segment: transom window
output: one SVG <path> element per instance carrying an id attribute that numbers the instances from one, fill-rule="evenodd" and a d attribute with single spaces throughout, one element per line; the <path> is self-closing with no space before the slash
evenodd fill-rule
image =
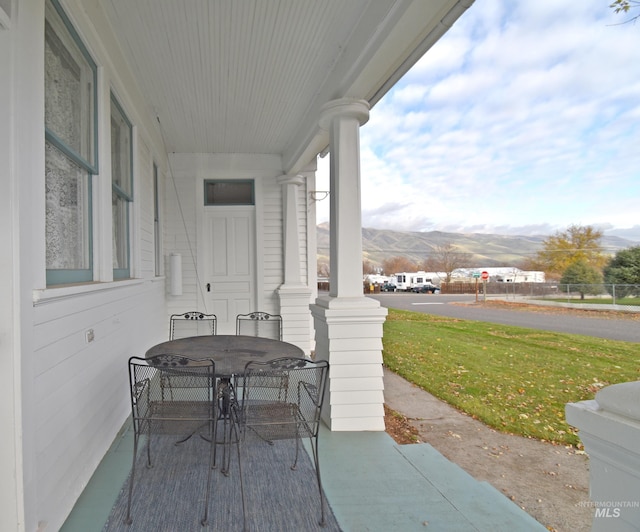
<path id="1" fill-rule="evenodd" d="M 45 37 L 45 120 L 46 220 L 46 251 L 47 285 L 93 281 L 91 177 L 98 172 L 97 149 L 97 116 L 96 101 L 97 67 L 56 0 L 49 0 L 46 4 Z"/>
<path id="2" fill-rule="evenodd" d="M 255 205 L 254 180 L 205 180 L 204 185 L 204 201 L 206 206 L 243 205 Z"/>

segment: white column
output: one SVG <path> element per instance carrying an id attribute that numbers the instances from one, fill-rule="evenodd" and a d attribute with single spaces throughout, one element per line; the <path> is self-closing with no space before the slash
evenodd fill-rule
<path id="1" fill-rule="evenodd" d="M 343 99 L 330 102 L 323 108 L 320 126 L 330 132 L 330 191 L 330 295 L 334 297 L 362 297 L 362 240 L 359 127 L 369 119 L 369 105 L 364 101 Z"/>
<path id="2" fill-rule="evenodd" d="M 590 484 L 589 491 L 594 517 L 592 525 L 592 532 L 630 532 L 640 530 L 640 449 L 638 445 L 640 438 L 640 381 L 635 381 L 611 385 L 597 392 L 594 400 L 590 400 L 567 404 L 565 408 L 567 422 L 579 429 L 579 436 L 589 457 L 590 467 Z"/>
<path id="3" fill-rule="evenodd" d="M 286 286 L 302 284 L 301 279 L 300 254 L 300 242 L 299 231 L 300 223 L 298 215 L 297 202 L 297 190 L 304 182 L 304 177 L 297 175 L 285 175 L 278 178 L 278 183 L 282 185 L 283 205 L 283 228 L 284 250 L 284 285 Z"/>
<path id="4" fill-rule="evenodd" d="M 280 177 L 278 181 L 282 186 L 283 208 L 283 248 L 284 282 L 278 289 L 278 294 L 280 301 L 280 314 L 283 318 L 283 340 L 296 344 L 309 355 L 311 347 L 310 337 L 311 319 L 309 307 L 312 290 L 302 282 L 302 273 L 300 259 L 302 255 L 300 235 L 300 220 L 298 214 L 298 190 L 305 182 L 304 177 L 297 175 L 285 175 Z"/>
<path id="5" fill-rule="evenodd" d="M 319 297 L 311 308 L 316 330 L 316 358 L 328 360 L 330 364 L 329 388 L 323 418 L 332 430 L 356 431 L 361 430 L 384 430 L 382 351 L 382 328 L 387 311 L 376 301 L 365 297 L 363 291 L 359 128 L 368 118 L 369 105 L 365 100 L 341 99 L 330 102 L 323 107 L 320 126 L 329 131 L 331 159 L 330 176 L 331 193 L 330 226 L 330 291 L 328 297 Z"/>

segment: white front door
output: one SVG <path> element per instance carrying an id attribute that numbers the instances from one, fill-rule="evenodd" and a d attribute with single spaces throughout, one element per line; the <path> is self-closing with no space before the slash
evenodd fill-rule
<path id="1" fill-rule="evenodd" d="M 217 207 L 205 207 L 204 211 L 202 247 L 199 254 L 202 261 L 199 268 L 203 275 L 202 284 L 204 288 L 205 308 L 218 317 L 217 334 L 235 334 L 235 318 L 237 314 L 247 313 L 255 309 L 255 211 L 254 207 Z"/>

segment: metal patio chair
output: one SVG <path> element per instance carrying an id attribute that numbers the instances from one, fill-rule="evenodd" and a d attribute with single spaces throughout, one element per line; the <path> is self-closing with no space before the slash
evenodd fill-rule
<path id="1" fill-rule="evenodd" d="M 201 465 L 208 468 L 204 515 L 201 521 L 203 526 L 207 524 L 209 500 L 211 489 L 211 472 L 215 465 L 215 442 L 217 414 L 215 366 L 213 359 L 195 360 L 176 355 L 166 354 L 146 359 L 132 356 L 129 360 L 129 372 L 134 438 L 133 463 L 130 478 L 126 522 L 132 524 L 131 506 L 138 450 L 141 437 L 146 436 L 146 459 L 148 468 L 152 468 L 152 448 L 155 435 L 177 435 L 183 437 L 177 444 L 182 442 L 199 432 L 209 445 L 209 462 Z"/>
<path id="2" fill-rule="evenodd" d="M 236 335 L 258 336 L 282 341 L 282 318 L 280 315 L 270 314 L 266 312 L 258 311 L 245 314 L 238 314 L 236 317 Z"/>
<path id="3" fill-rule="evenodd" d="M 306 437 L 310 440 L 320 500 L 320 525 L 325 526 L 324 494 L 322 489 L 318 451 L 318 438 L 320 419 L 329 364 L 325 361 L 315 362 L 307 359 L 293 358 L 282 358 L 267 362 L 249 362 L 245 367 L 244 375 L 239 376 L 240 402 L 234 404 L 234 422 L 239 425 L 241 441 L 241 458 L 248 439 L 271 443 L 275 440 L 296 439 L 295 455 L 291 469 L 296 469 L 302 438 Z M 241 488 L 244 508 L 246 513 L 247 505 L 245 501 L 244 483 L 241 479 Z M 280 386 L 273 385 L 280 382 Z"/>
<path id="4" fill-rule="evenodd" d="M 172 340 L 184 337 L 206 335 L 215 335 L 217 330 L 217 318 L 215 314 L 206 314 L 199 311 L 189 311 L 184 313 L 171 315 L 170 320 L 170 332 L 169 339 Z"/>

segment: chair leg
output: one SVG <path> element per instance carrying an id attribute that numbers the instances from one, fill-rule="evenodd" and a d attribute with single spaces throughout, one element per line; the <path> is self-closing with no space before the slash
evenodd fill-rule
<path id="1" fill-rule="evenodd" d="M 221 418 L 223 422 L 223 450 L 221 471 L 225 476 L 229 476 L 230 458 L 231 432 L 233 423 L 231 419 L 231 415 L 233 396 L 233 386 L 230 379 L 221 379 L 218 386 L 219 392 L 218 398 L 219 412 L 217 418 L 218 422 Z"/>
<path id="2" fill-rule="evenodd" d="M 324 505 L 324 494 L 322 488 L 320 471 L 318 449 L 318 439 L 316 434 L 316 437 L 311 439 L 311 445 L 314 462 L 316 473 L 317 482 L 319 491 L 321 511 L 321 519 L 319 523 L 323 528 L 326 525 Z"/>
<path id="3" fill-rule="evenodd" d="M 296 439 L 296 450 L 295 454 L 294 463 L 290 466 L 291 470 L 296 470 L 297 468 L 297 464 L 299 453 L 300 441 L 301 439 L 299 434 L 298 434 L 295 439 Z"/>
<path id="4" fill-rule="evenodd" d="M 242 469 L 241 460 L 240 439 L 237 428 L 237 426 L 234 422 L 232 425 L 235 433 L 236 441 L 236 445 L 238 460 L 239 477 L 240 481 L 241 499 L 242 504 L 243 520 L 243 531 L 246 532 L 249 530 L 247 518 L 247 512 L 245 496 L 243 476 Z"/>
<path id="5" fill-rule="evenodd" d="M 125 524 L 129 525 L 132 523 L 131 510 L 131 505 L 133 488 L 135 472 L 135 467 L 137 454 L 138 444 L 138 434 L 134 434 L 134 444 L 133 455 L 132 468 L 130 476 L 129 489 L 127 507 L 127 512 L 125 520 Z"/>
<path id="6" fill-rule="evenodd" d="M 209 457 L 207 484 L 205 502 L 205 507 L 204 516 L 201 522 L 201 526 L 207 526 L 208 522 L 208 516 L 209 504 L 211 488 L 211 482 L 212 470 L 214 467 L 216 441 L 215 440 L 215 435 L 212 434 L 212 437 L 210 443 Z"/>

